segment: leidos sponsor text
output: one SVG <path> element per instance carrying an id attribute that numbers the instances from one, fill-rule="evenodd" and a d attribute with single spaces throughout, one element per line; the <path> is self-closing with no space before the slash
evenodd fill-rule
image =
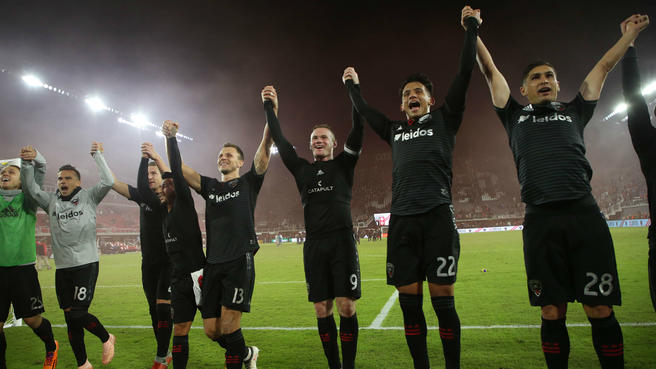
<path id="1" fill-rule="evenodd" d="M 418 137 L 427 136 L 433 136 L 433 130 L 432 128 L 428 129 L 424 129 L 418 128 L 417 129 L 412 131 L 403 133 L 395 134 L 394 139 L 394 141 L 400 141 L 398 140 L 405 141 L 410 140 Z"/>
<path id="2" fill-rule="evenodd" d="M 533 115 L 523 115 L 519 117 L 517 123 L 521 123 L 526 121 L 536 123 L 542 123 L 554 121 L 573 122 L 570 116 L 554 113 L 552 115 L 537 117 Z"/>

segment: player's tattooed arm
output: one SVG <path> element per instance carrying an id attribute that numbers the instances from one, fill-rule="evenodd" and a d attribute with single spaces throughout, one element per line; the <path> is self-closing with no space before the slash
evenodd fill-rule
<path id="1" fill-rule="evenodd" d="M 271 153 L 271 147 L 273 143 L 273 139 L 270 133 L 269 127 L 267 123 L 264 128 L 263 135 L 261 142 L 255 154 L 254 158 L 254 162 L 255 170 L 258 175 L 264 174 L 267 170 L 269 164 Z"/>
<path id="2" fill-rule="evenodd" d="M 200 192 L 201 188 L 201 178 L 200 174 L 183 162 L 181 163 L 182 171 L 183 175 L 189 186 L 193 188 L 196 192 Z M 168 120 L 164 122 L 162 128 L 162 132 L 166 138 L 176 137 L 179 126 L 179 123 Z M 170 156 L 168 144 L 168 139 L 167 141 L 167 156 L 171 157 Z"/>
<path id="3" fill-rule="evenodd" d="M 55 195 L 42 190 L 37 183 L 35 177 L 35 171 L 33 157 L 29 149 L 32 146 L 26 146 L 21 149 L 21 169 L 20 174 L 22 189 L 24 191 L 25 195 L 32 199 L 43 209 L 47 212 L 51 197 Z"/>
<path id="4" fill-rule="evenodd" d="M 599 99 L 606 78 L 609 73 L 619 61 L 638 36 L 639 33 L 649 25 L 649 18 L 647 15 L 635 14 L 623 21 L 621 27 L 624 31 L 621 37 L 603 56 L 592 69 L 587 76 L 581 86 L 579 91 L 585 101 L 594 101 Z"/>
<path id="5" fill-rule="evenodd" d="M 353 67 L 347 67 L 344 71 L 342 78 L 343 82 L 347 88 L 352 103 L 360 114 L 364 117 L 372 128 L 381 138 L 387 142 L 389 142 L 390 134 L 390 126 L 393 122 L 383 114 L 369 106 L 360 93 L 359 84 L 359 76 Z"/>
<path id="6" fill-rule="evenodd" d="M 266 121 L 271 135 L 285 166 L 294 174 L 298 166 L 300 160 L 294 148 L 283 135 L 279 120 L 277 116 L 279 106 L 278 101 L 277 92 L 273 86 L 265 86 L 261 93 L 261 96 L 264 106 Z"/>
<path id="7" fill-rule="evenodd" d="M 102 200 L 112 188 L 114 183 L 114 177 L 103 155 L 103 144 L 99 142 L 92 142 L 90 153 L 97 165 L 100 177 L 100 182 L 95 185 L 89 190 L 90 198 L 97 204 L 101 202 Z"/>
<path id="8" fill-rule="evenodd" d="M 505 78 L 496 66 L 489 51 L 488 50 L 480 37 L 477 37 L 477 60 L 479 68 L 487 83 L 489 88 L 493 104 L 497 108 L 504 108 L 507 104 L 510 97 L 510 88 Z"/>

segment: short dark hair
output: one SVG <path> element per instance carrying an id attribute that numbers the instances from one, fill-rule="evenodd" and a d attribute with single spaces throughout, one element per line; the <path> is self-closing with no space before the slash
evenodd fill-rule
<path id="1" fill-rule="evenodd" d="M 164 174 L 163 173 L 157 165 L 157 163 L 153 161 L 150 161 L 148 164 L 149 167 L 153 166 L 157 168 L 160 173 L 160 174 Z"/>
<path id="2" fill-rule="evenodd" d="M 312 127 L 312 131 L 316 130 L 314 129 L 323 128 L 328 129 L 332 135 L 333 139 L 333 141 L 336 141 L 336 136 L 334 132 L 331 127 L 327 124 L 319 124 Z"/>
<path id="3" fill-rule="evenodd" d="M 79 180 L 81 180 L 81 176 L 79 171 L 76 168 L 69 164 L 65 164 L 58 169 L 58 172 L 60 172 L 64 170 L 67 170 L 74 171 Z"/>
<path id="4" fill-rule="evenodd" d="M 554 70 L 555 74 L 556 70 L 554 66 L 550 63 L 546 61 L 542 60 L 538 60 L 528 64 L 524 69 L 522 75 L 522 83 L 524 83 L 525 82 L 527 77 L 531 70 L 539 66 L 543 66 L 544 65 L 550 67 Z"/>
<path id="5" fill-rule="evenodd" d="M 433 84 L 426 74 L 418 73 L 414 73 L 407 77 L 401 84 L 399 90 L 399 96 L 403 97 L 403 91 L 405 87 L 408 83 L 414 82 L 418 82 L 422 84 L 427 89 L 431 96 L 433 96 Z"/>
<path id="6" fill-rule="evenodd" d="M 238 146 L 229 142 L 228 142 L 223 145 L 223 148 L 230 147 L 236 149 L 237 152 L 239 156 L 239 160 L 244 160 L 244 157 L 242 149 Z"/>

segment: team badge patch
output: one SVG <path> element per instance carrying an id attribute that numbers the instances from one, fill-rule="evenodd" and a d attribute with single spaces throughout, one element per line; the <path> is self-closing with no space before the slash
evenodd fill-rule
<path id="1" fill-rule="evenodd" d="M 238 179 L 235 179 L 233 180 L 228 183 L 231 188 L 235 188 L 238 184 Z"/>
<path id="2" fill-rule="evenodd" d="M 386 268 L 388 278 L 392 278 L 394 274 L 394 265 L 391 263 L 387 263 Z"/>
<path id="3" fill-rule="evenodd" d="M 76 199 L 71 200 L 71 203 L 75 206 L 77 206 L 79 203 L 79 198 L 74 198 Z"/>
<path id="4" fill-rule="evenodd" d="M 542 286 L 541 281 L 537 280 L 529 280 L 528 282 L 528 286 L 531 291 L 537 296 L 535 297 L 540 297 L 542 292 Z"/>

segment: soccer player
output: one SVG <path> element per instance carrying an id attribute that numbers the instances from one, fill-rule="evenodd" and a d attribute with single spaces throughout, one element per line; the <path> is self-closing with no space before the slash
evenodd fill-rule
<path id="1" fill-rule="evenodd" d="M 648 197 L 650 217 L 650 223 L 648 233 L 649 244 L 648 259 L 648 273 L 650 293 L 653 307 L 656 312 L 656 226 L 655 222 L 656 212 L 656 129 L 651 125 L 648 107 L 641 92 L 640 75 L 638 67 L 636 50 L 632 42 L 622 62 L 623 92 L 625 100 L 627 104 L 628 126 L 633 146 L 639 158 L 642 171 L 646 179 L 648 191 Z M 637 15 L 631 17 L 622 23 L 621 30 L 623 34 L 649 21 L 648 17 L 641 17 Z"/>
<path id="2" fill-rule="evenodd" d="M 452 154 L 456 135 L 462 120 L 466 93 L 475 61 L 477 32 L 481 22 L 480 11 L 467 6 L 461 12 L 461 23 L 466 31 L 459 69 L 441 107 L 431 112 L 430 107 L 435 104 L 432 82 L 423 74 L 414 74 L 400 85 L 401 111 L 406 114 L 407 121 L 393 121 L 367 105 L 356 86 L 360 83 L 357 74 L 351 66 L 344 71 L 343 79 L 355 108 L 366 119 L 377 134 L 392 147 L 393 174 L 391 216 L 387 246 L 387 283 L 396 287 L 403 315 L 406 339 L 415 368 L 429 368 L 426 340 L 427 328 L 422 306 L 423 296 L 423 281 L 427 280 L 432 304 L 438 318 L 446 368 L 460 368 L 460 322 L 455 308 L 454 293 L 460 245 L 451 202 Z"/>
<path id="3" fill-rule="evenodd" d="M 541 336 L 544 355 L 548 368 L 567 368 L 570 345 L 565 321 L 568 302 L 580 301 L 591 324 L 593 343 L 602 368 L 623 368 L 623 340 L 620 326 L 613 313 L 612 306 L 622 304 L 613 245 L 608 226 L 591 192 L 590 182 L 592 170 L 585 156 L 583 130 L 591 118 L 606 77 L 647 23 L 640 21 L 636 27 L 629 27 L 619 40 L 595 65 L 584 80 L 576 97 L 568 103 L 558 102 L 557 95 L 560 88 L 555 68 L 544 60 L 529 64 L 523 72 L 520 93 L 528 99 L 529 105 L 520 105 L 510 94 L 510 89 L 504 77 L 497 68 L 482 41 L 478 39 L 478 63 L 490 89 L 493 104 L 506 130 L 515 161 L 521 188 L 522 201 L 526 203 L 526 210 L 523 233 L 528 292 L 531 305 L 540 306 L 542 318 Z"/>
<path id="4" fill-rule="evenodd" d="M 265 127 L 262 140 L 255 155 L 252 167 L 246 174 L 240 176 L 240 169 L 244 163 L 243 151 L 236 145 L 229 143 L 224 144 L 219 154 L 217 162 L 218 169 L 221 174 L 221 180 L 203 176 L 182 163 L 182 170 L 187 183 L 206 200 L 207 254 L 206 265 L 203 272 L 202 303 L 201 311 L 206 335 L 225 349 L 225 361 L 227 369 L 242 368 L 242 361 L 247 369 L 255 369 L 259 350 L 256 346 L 246 346 L 241 329 L 241 316 L 243 312 L 249 312 L 254 285 L 255 272 L 253 256 L 259 248 L 254 227 L 254 212 L 257 196 L 262 185 L 269 161 L 272 142 L 267 126 Z"/>
<path id="5" fill-rule="evenodd" d="M 90 153 L 98 166 L 101 182 L 89 189 L 82 189 L 79 170 L 68 164 L 59 168 L 57 178 L 58 190 L 54 193 L 49 193 L 40 189 L 35 180 L 34 165 L 31 160 L 22 160 L 21 179 L 25 193 L 34 199 L 48 214 L 56 267 L 55 281 L 56 285 L 56 292 L 60 307 L 64 312 L 69 338 L 79 369 L 89 369 L 93 366 L 88 362 L 84 338 L 84 328 L 98 337 L 103 344 L 102 363 L 106 364 L 110 363 L 114 355 L 115 336 L 107 331 L 97 318 L 88 312 L 95 290 L 99 266 L 99 257 L 96 242 L 96 207 L 111 189 L 113 182 L 112 174 L 102 154 L 102 143 L 92 142 Z"/>
<path id="6" fill-rule="evenodd" d="M 149 206 L 136 188 L 115 179 L 112 189 L 140 206 L 140 239 L 142 255 L 142 284 L 149 308 L 153 330 L 156 338 L 157 350 L 152 369 L 164 368 L 171 359 L 169 348 L 172 330 L 171 305 L 171 264 L 165 249 L 164 236 L 162 230 L 162 222 L 166 213 L 165 209 L 158 200 L 153 207 Z M 142 143 L 142 150 L 146 154 L 142 155 L 139 173 L 145 168 L 147 172 L 147 182 L 151 192 L 160 198 L 161 193 L 162 173 L 171 171 L 150 143 Z M 149 163 L 149 157 L 154 160 Z"/>
<path id="7" fill-rule="evenodd" d="M 173 367 L 177 369 L 184 369 L 187 365 L 189 353 L 189 346 L 188 335 L 197 310 L 197 301 L 193 288 L 192 273 L 202 269 L 205 262 L 205 256 L 202 249 L 202 237 L 192 196 L 182 174 L 181 161 L 176 138 L 177 129 L 170 129 L 175 122 L 165 121 L 163 128 L 163 134 L 167 137 L 168 157 L 172 172 L 164 172 L 161 187 L 161 193 L 165 201 L 165 214 L 160 225 L 164 236 L 166 251 L 172 265 L 171 288 L 171 299 L 173 311 L 173 331 L 172 357 Z M 159 156 L 149 145 L 142 145 L 143 156 L 138 176 L 138 189 L 147 205 L 153 208 L 162 207 L 160 199 L 151 189 L 150 180 L 151 176 L 147 171 L 149 157 L 156 160 Z"/>
<path id="8" fill-rule="evenodd" d="M 299 157 L 294 148 L 283 135 L 277 115 L 279 105 L 276 91 L 273 86 L 266 86 L 261 94 L 270 131 L 284 164 L 294 177 L 300 194 L 303 207 L 307 239 L 304 245 L 303 254 L 306 282 L 308 290 L 308 300 L 314 303 L 320 339 L 330 368 L 354 369 L 357 348 L 358 324 L 356 313 L 356 300 L 361 297 L 361 285 L 359 261 L 354 237 L 350 206 L 355 167 L 362 147 L 363 127 L 359 114 L 353 109 L 353 126 L 344 146 L 344 151 L 335 157 L 334 150 L 337 146 L 336 138 L 330 127 L 324 124 L 313 127 L 310 138 L 310 148 L 315 161 L 311 163 Z M 340 334 L 343 362 L 342 367 L 337 342 L 337 331 L 333 313 L 333 300 L 335 300 L 340 318 Z"/>
<path id="9" fill-rule="evenodd" d="M 13 304 L 16 318 L 22 318 L 25 322 L 44 343 L 46 353 L 43 368 L 56 368 L 59 344 L 54 338 L 50 321 L 40 315 L 45 312 L 37 272 L 34 265 L 36 260 L 35 237 L 37 203 L 23 192 L 20 171 L 21 160 L 0 161 L 0 335 L 0 369 L 7 369 L 5 356 L 7 345 L 3 329 L 4 324 L 8 316 L 10 305 Z M 34 176 L 38 186 L 42 185 L 46 170 L 46 162 L 42 155 L 32 147 L 24 147 L 21 151 L 21 159 L 34 162 L 35 170 Z"/>

